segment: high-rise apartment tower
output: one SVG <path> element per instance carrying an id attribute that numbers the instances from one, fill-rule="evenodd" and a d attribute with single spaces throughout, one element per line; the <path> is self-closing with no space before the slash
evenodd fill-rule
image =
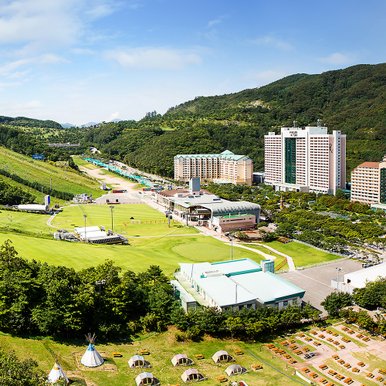
<path id="1" fill-rule="evenodd" d="M 319 126 L 315 127 L 308 126 L 304 128 L 294 127 L 290 128 L 286 127 L 281 128 L 281 134 L 270 132 L 264 136 L 265 142 L 265 183 L 274 186 L 276 190 L 313 192 L 335 194 L 338 189 L 344 189 L 346 181 L 346 136 L 335 130 L 329 135 L 326 127 Z"/>

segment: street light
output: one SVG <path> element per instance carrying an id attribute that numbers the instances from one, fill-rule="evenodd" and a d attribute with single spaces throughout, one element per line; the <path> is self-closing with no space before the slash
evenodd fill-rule
<path id="1" fill-rule="evenodd" d="M 114 206 L 110 206 L 111 216 L 111 229 L 113 233 L 114 231 L 114 215 L 113 217 Z"/>
<path id="2" fill-rule="evenodd" d="M 339 291 L 339 274 L 342 270 L 342 268 L 340 267 L 336 267 L 337 275 L 336 281 L 337 283 L 337 288 Z"/>
<path id="3" fill-rule="evenodd" d="M 87 232 L 86 228 L 87 220 L 87 215 L 85 214 L 83 215 L 84 219 L 84 241 L 87 242 Z"/>
<path id="4" fill-rule="evenodd" d="M 234 239 L 232 234 L 228 232 L 224 234 L 228 237 L 228 238 L 230 242 L 230 260 L 233 260 L 233 239 Z"/>

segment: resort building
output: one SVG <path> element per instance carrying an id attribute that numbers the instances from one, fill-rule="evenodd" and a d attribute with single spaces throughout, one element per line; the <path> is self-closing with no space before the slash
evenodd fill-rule
<path id="1" fill-rule="evenodd" d="M 355 201 L 370 205 L 373 204 L 386 204 L 386 155 L 382 162 L 365 162 L 359 165 L 352 171 L 351 178 L 351 201 Z"/>
<path id="2" fill-rule="evenodd" d="M 212 181 L 218 183 L 226 183 L 252 185 L 253 162 L 250 158 L 244 155 L 237 155 L 228 150 L 218 154 L 197 154 L 185 155 L 179 154 L 174 157 L 174 179 L 180 181 L 189 181 L 191 178 L 198 177 L 205 181 Z"/>
<path id="3" fill-rule="evenodd" d="M 198 304 L 223 310 L 240 310 L 244 308 L 255 308 L 263 306 L 277 307 L 281 309 L 291 305 L 301 305 L 305 291 L 280 277 L 274 273 L 274 261 L 265 259 L 260 265 L 249 259 L 239 259 L 213 263 L 202 263 L 194 264 L 180 263 L 180 269 L 175 275 L 178 282 Z M 187 305 L 183 305 L 184 309 L 188 309 Z"/>
<path id="4" fill-rule="evenodd" d="M 190 189 L 186 189 L 166 190 L 158 192 L 156 196 L 156 202 L 165 208 L 166 212 L 185 219 L 187 223 L 192 222 L 196 225 L 206 226 L 220 233 L 232 231 L 245 230 L 254 229 L 260 218 L 260 205 L 245 201 L 239 201 L 235 202 L 226 200 L 208 192 L 200 189 L 199 178 L 193 178 L 190 182 Z"/>
<path id="5" fill-rule="evenodd" d="M 286 127 L 281 128 L 281 134 L 270 132 L 264 136 L 265 142 L 265 183 L 274 186 L 276 190 L 313 192 L 331 194 L 336 194 L 337 189 L 344 189 L 346 180 L 346 136 L 335 130 L 329 135 L 326 127 L 319 126 L 315 127 L 308 126 L 304 128 L 294 127 L 290 128 Z"/>

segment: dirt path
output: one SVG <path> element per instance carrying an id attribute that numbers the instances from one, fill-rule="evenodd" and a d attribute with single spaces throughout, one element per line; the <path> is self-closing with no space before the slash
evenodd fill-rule
<path id="1" fill-rule="evenodd" d="M 80 166 L 79 169 L 91 177 L 96 179 L 100 182 L 103 182 L 111 186 L 115 189 L 125 189 L 130 194 L 138 198 L 138 191 L 139 190 L 135 189 L 136 184 L 130 181 L 118 176 L 113 176 L 109 174 L 105 174 L 103 169 L 98 168 L 94 169 L 90 169 L 85 167 Z"/>

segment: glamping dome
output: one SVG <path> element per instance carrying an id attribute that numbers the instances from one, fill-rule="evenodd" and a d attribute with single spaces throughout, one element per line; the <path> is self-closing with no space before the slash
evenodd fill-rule
<path id="1" fill-rule="evenodd" d="M 187 382 L 196 381 L 196 382 L 204 380 L 205 378 L 197 369 L 191 368 L 184 371 L 185 372 L 181 375 L 181 379 L 185 382 Z"/>
<path id="2" fill-rule="evenodd" d="M 213 361 L 216 363 L 225 362 L 229 362 L 234 361 L 234 359 L 227 351 L 221 350 L 219 351 L 217 351 L 212 357 Z"/>
<path id="3" fill-rule="evenodd" d="M 143 372 L 136 377 L 135 380 L 137 386 L 155 386 L 160 385 L 160 383 L 158 379 L 154 377 L 152 373 L 144 372 Z"/>
<path id="4" fill-rule="evenodd" d="M 226 370 L 225 371 L 228 376 L 238 375 L 243 374 L 246 372 L 246 369 L 240 365 L 236 364 L 231 364 L 233 365 L 228 366 Z"/>
<path id="5" fill-rule="evenodd" d="M 59 381 L 63 379 L 66 384 L 69 383 L 69 379 L 68 379 L 60 365 L 56 361 L 53 367 L 48 376 L 48 383 L 54 384 Z"/>
<path id="6" fill-rule="evenodd" d="M 193 364 L 193 361 L 189 358 L 188 358 L 186 354 L 176 354 L 171 360 L 173 366 L 185 365 L 189 365 Z"/>
<path id="7" fill-rule="evenodd" d="M 88 348 L 86 350 L 81 359 L 81 362 L 84 366 L 89 367 L 97 367 L 103 364 L 104 360 L 97 350 L 96 350 L 94 345 L 96 337 L 95 334 L 91 336 L 91 334 L 87 334 L 86 338 L 89 342 Z"/>
<path id="8" fill-rule="evenodd" d="M 147 368 L 151 367 L 150 363 L 144 359 L 144 357 L 140 355 L 134 355 L 129 359 L 128 364 L 130 368 Z"/>

